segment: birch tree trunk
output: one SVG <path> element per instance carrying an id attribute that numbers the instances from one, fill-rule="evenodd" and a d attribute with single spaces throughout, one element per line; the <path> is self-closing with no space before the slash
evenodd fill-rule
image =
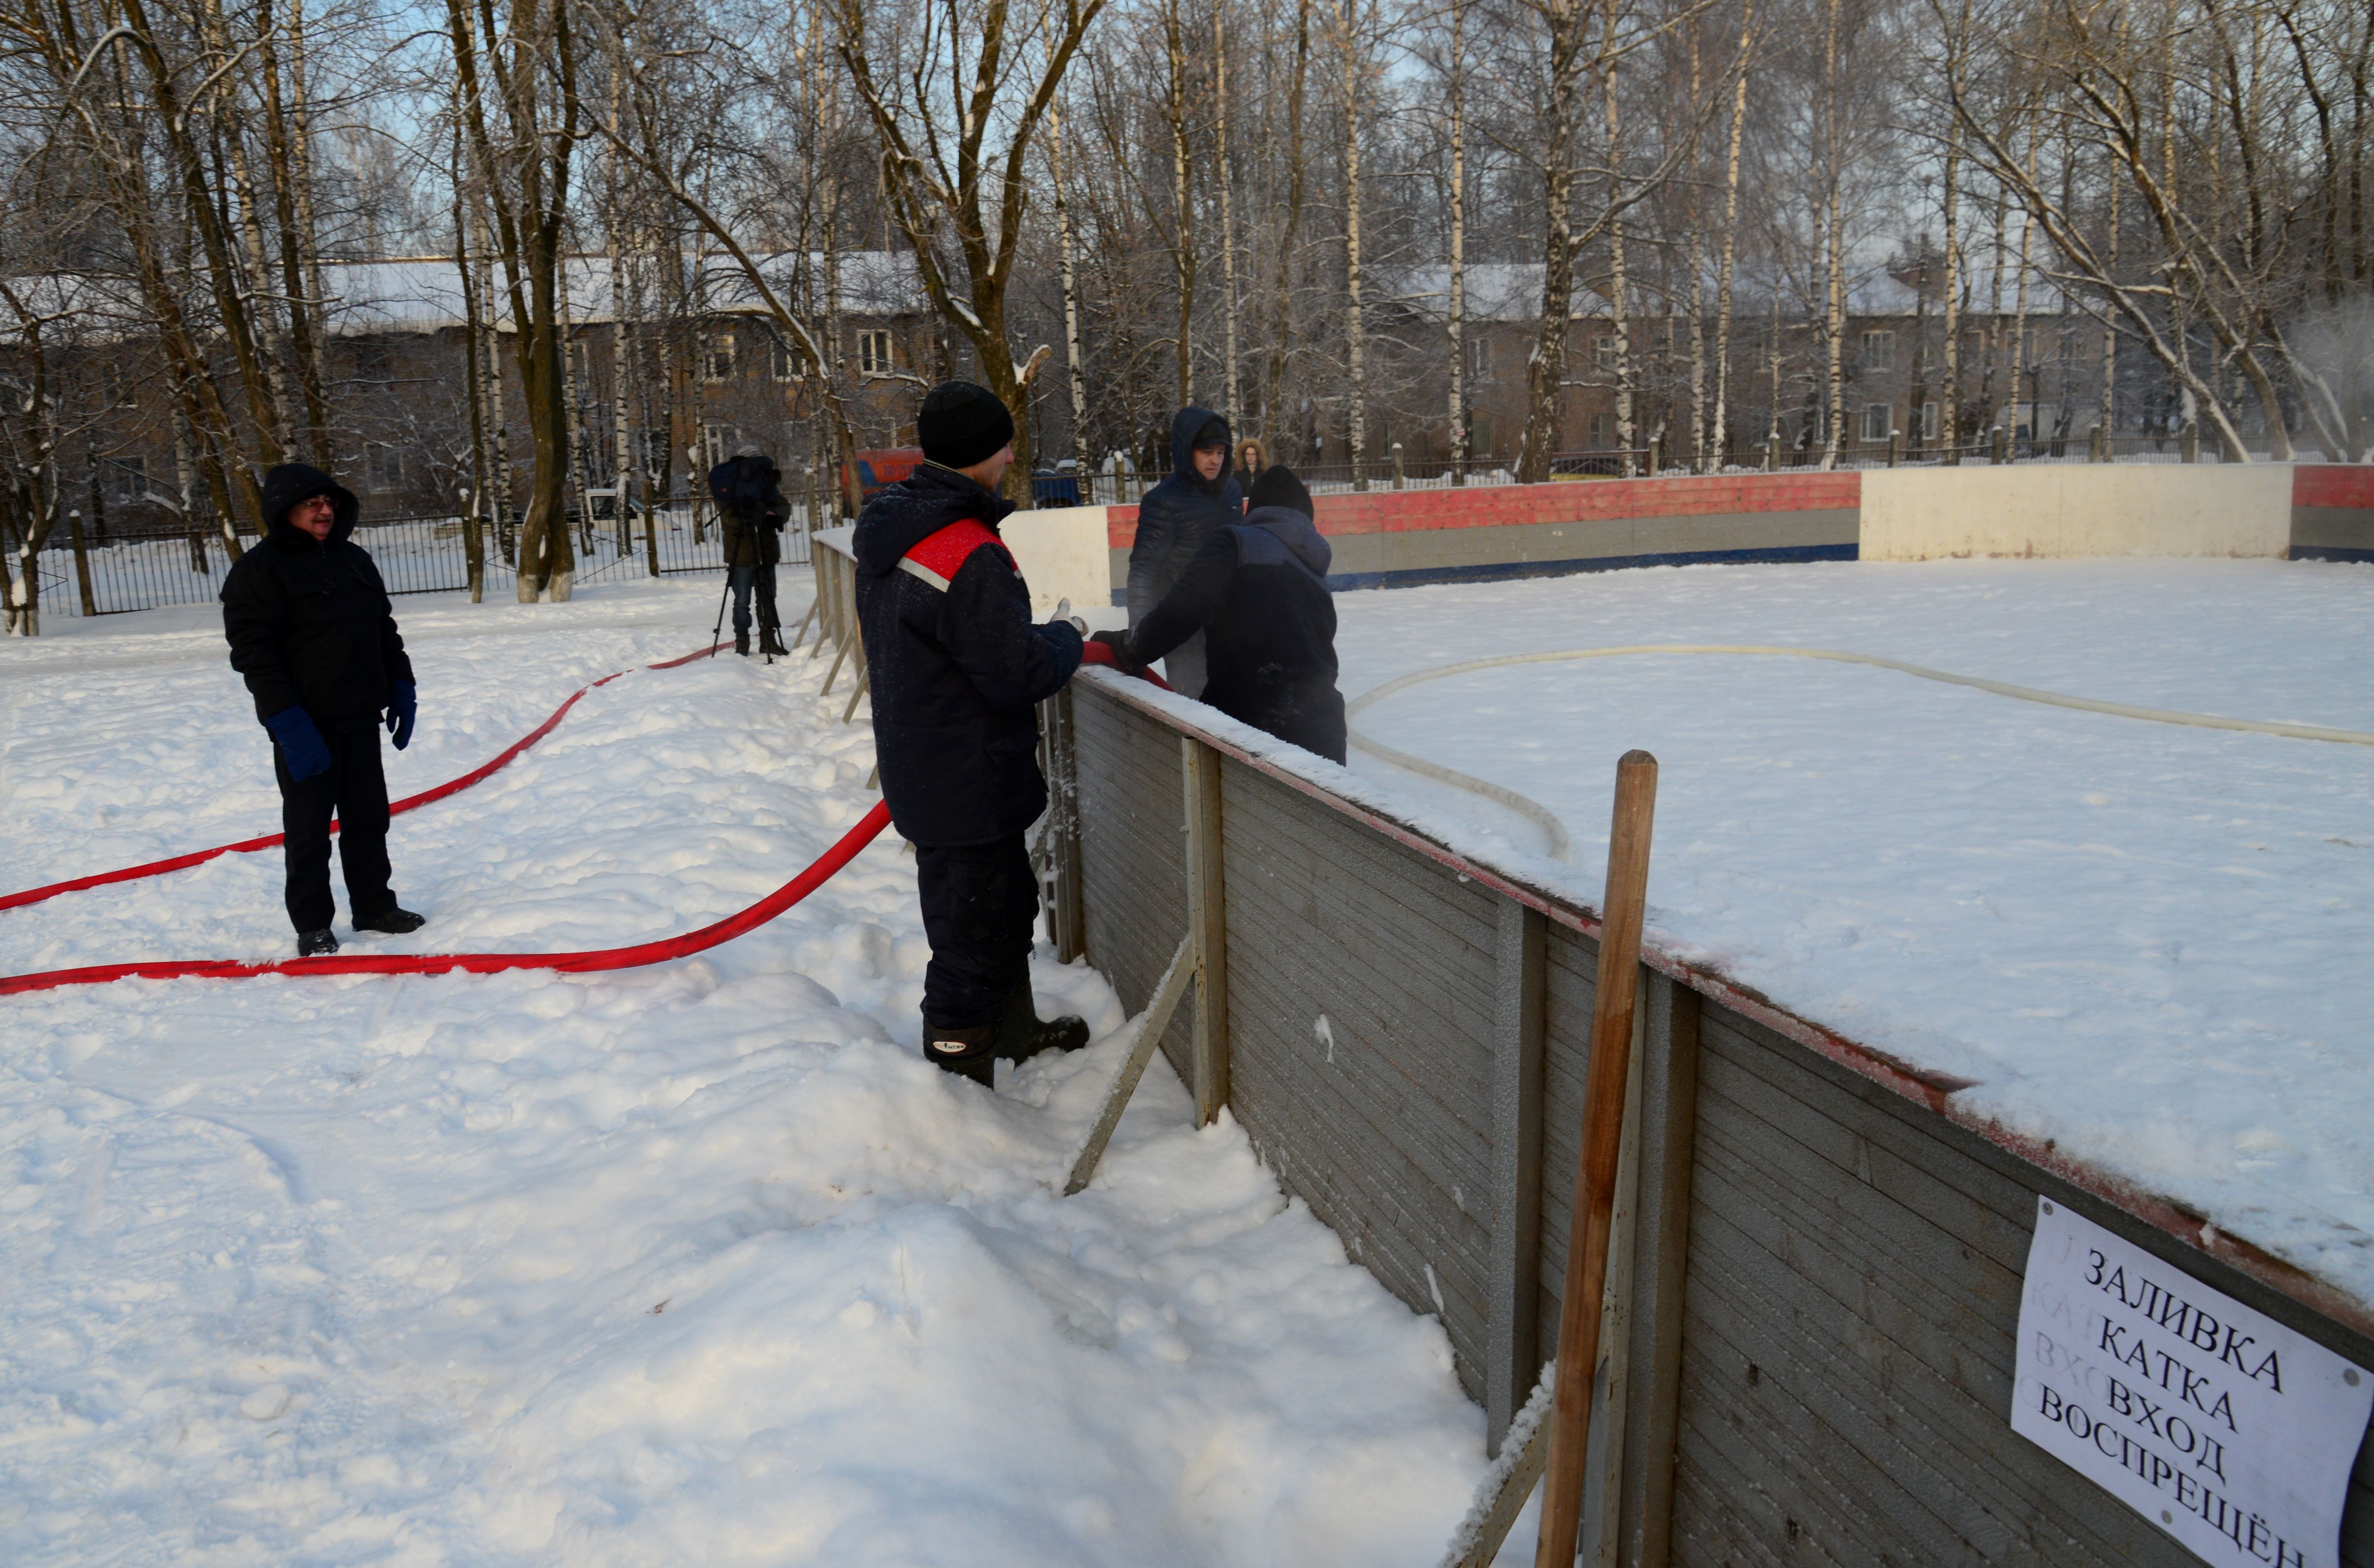
<path id="1" fill-rule="evenodd" d="M 1214 0 L 1216 164 L 1220 215 L 1220 244 L 1224 265 L 1225 413 L 1232 432 L 1240 433 L 1239 292 L 1232 202 L 1233 173 L 1228 139 L 1228 58 L 1224 21 L 1227 0 Z"/>
<path id="2" fill-rule="evenodd" d="M 1730 437 L 1728 419 L 1734 281 L 1742 155 L 1753 36 L 1753 0 L 1744 6 L 1726 161 L 1724 219 L 1717 291 L 1716 361 L 1711 443 L 1712 460 L 1718 470 L 1727 460 Z"/>
<path id="3" fill-rule="evenodd" d="M 1080 325 L 1079 300 L 1075 260 L 1075 240 L 1063 152 L 1061 103 L 1049 108 L 1049 148 L 1053 201 L 1058 230 L 1061 287 L 1064 312 L 1069 394 L 1073 419 L 1075 460 L 1083 504 L 1097 504 L 1093 494 L 1094 472 L 1087 432 L 1088 417 Z"/>
<path id="4" fill-rule="evenodd" d="M 1528 369 L 1527 418 L 1515 477 L 1521 482 L 1540 482 L 1550 478 L 1552 459 L 1562 438 L 1568 346 L 1574 280 L 1573 143 L 1581 105 L 1586 31 L 1591 6 L 1583 0 L 1545 0 L 1541 9 L 1548 27 L 1548 97 L 1543 165 L 1545 190 L 1544 293 L 1538 335 Z"/>
<path id="5" fill-rule="evenodd" d="M 1354 490 L 1365 491 L 1368 486 L 1365 467 L 1368 405 L 1362 240 L 1361 157 L 1359 122 L 1365 78 L 1357 36 L 1358 0 L 1336 0 L 1335 11 L 1342 53 L 1345 153 L 1346 246 L 1347 276 L 1346 312 L 1346 365 L 1349 386 L 1347 426 L 1350 468 Z"/>
<path id="6" fill-rule="evenodd" d="M 1827 397 L 1824 454 L 1820 466 L 1825 472 L 1836 468 L 1844 435 L 1844 385 L 1843 364 L 1845 316 L 1843 176 L 1839 62 L 1840 0 L 1826 0 L 1823 77 L 1823 112 L 1824 200 L 1828 220 L 1828 247 L 1825 264 L 1827 296 L 1825 319 Z"/>
<path id="7" fill-rule="evenodd" d="M 1287 193 L 1275 260 L 1273 296 L 1274 318 L 1263 417 L 1266 442 L 1275 457 L 1283 429 L 1285 371 L 1292 339 L 1293 318 L 1291 284 L 1308 172 L 1302 113 L 1308 73 L 1310 0 L 1298 0 L 1296 45 L 1287 94 Z"/>
<path id="8" fill-rule="evenodd" d="M 1630 338 L 1629 297 L 1625 221 L 1617 215 L 1609 225 L 1611 326 L 1613 334 L 1616 427 L 1622 476 L 1628 477 L 1636 475 L 1633 365 Z M 1618 93 L 1619 75 L 1616 60 L 1609 59 L 1603 75 L 1609 172 L 1608 211 L 1619 215 L 1624 204 L 1623 138 Z"/>
<path id="9" fill-rule="evenodd" d="M 1470 454 L 1470 425 L 1465 381 L 1467 363 L 1464 332 L 1465 289 L 1465 142 L 1463 37 L 1464 0 L 1450 0 L 1450 52 L 1448 65 L 1449 136 L 1450 148 L 1448 266 L 1446 320 L 1449 342 L 1449 428 L 1451 434 L 1451 483 L 1455 486 L 1465 486 Z"/>

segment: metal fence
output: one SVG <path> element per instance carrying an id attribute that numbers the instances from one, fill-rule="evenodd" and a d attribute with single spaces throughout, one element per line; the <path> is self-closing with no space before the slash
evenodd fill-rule
<path id="1" fill-rule="evenodd" d="M 205 528 L 113 533 L 86 539 L 78 551 L 69 530 L 54 531 L 35 563 L 41 609 L 49 615 L 103 615 L 215 601 L 229 566 L 229 554 L 219 534 Z M 654 553 L 662 574 L 712 572 L 723 570 L 722 539 L 715 512 L 688 506 L 653 512 L 647 537 L 642 516 L 633 514 L 623 531 L 610 519 L 572 523 L 577 583 L 629 581 L 650 574 Z M 468 587 L 468 554 L 464 522 L 451 515 L 364 520 L 352 537 L 371 554 L 392 595 L 459 591 Z M 484 591 L 492 596 L 514 593 L 518 526 L 481 524 Z M 810 557 L 805 507 L 796 504 L 783 536 L 783 563 L 805 564 Z"/>

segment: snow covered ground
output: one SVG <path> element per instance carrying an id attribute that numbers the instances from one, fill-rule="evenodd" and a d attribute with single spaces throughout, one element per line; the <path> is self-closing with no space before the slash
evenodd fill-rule
<path id="1" fill-rule="evenodd" d="M 1055 1197 L 1120 1047 L 1031 1065 L 990 1097 L 917 1059 L 915 1011 L 924 953 L 908 861 L 887 839 L 783 919 L 691 961 L 614 973 L 140 983 L 9 997 L 0 1014 L 0 1560 L 12 1563 L 1429 1563 L 1483 1469 L 1481 1413 L 1460 1396 L 1442 1331 L 1388 1296 L 1261 1167 L 1232 1124 L 1195 1132 L 1175 1080 L 1150 1074 L 1089 1192 Z M 576 949 L 686 931 L 756 901 L 827 847 L 870 805 L 871 735 L 817 695 L 824 666 L 727 658 L 605 685 L 505 772 L 395 823 L 396 888 L 431 924 L 373 949 Z M 75 622 L 0 651 L 0 885 L 15 890 L 276 827 L 265 746 L 207 607 Z M 596 588 L 565 607 L 399 600 L 423 693 L 419 737 L 390 764 L 398 795 L 465 772 L 524 733 L 586 679 L 700 646 L 715 607 L 714 581 Z M 275 851 L 0 914 L 0 973 L 147 956 L 276 957 L 290 950 Z M 1038 990 L 1109 1032 L 1121 1008 L 1095 973 L 1041 961 Z"/>
<path id="2" fill-rule="evenodd" d="M 1353 721 L 1375 738 L 1527 795 L 1557 811 L 1575 838 L 1570 865 L 1543 863 L 1541 831 L 1504 808 L 1354 752 L 1354 771 L 1423 805 L 1503 860 L 1598 902 L 1615 759 L 1643 746 L 1662 761 L 1651 892 L 1652 936 L 1862 1043 L 1979 1082 L 1963 1102 L 2162 1194 L 2369 1302 L 2374 1292 L 2374 748 L 2184 727 L 2047 707 L 1874 668 L 1788 658 L 1654 655 L 1512 667 L 1445 678 L 1386 697 Z M 1503 654 L 1649 643 L 1793 644 L 1883 655 L 1948 671 L 2121 703 L 2374 731 L 2374 567 L 2262 561 L 2129 560 L 1698 567 L 1339 596 L 1346 696 L 1421 667 Z"/>

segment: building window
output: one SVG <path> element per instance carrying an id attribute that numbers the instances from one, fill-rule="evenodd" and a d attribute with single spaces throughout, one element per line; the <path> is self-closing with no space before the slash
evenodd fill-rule
<path id="1" fill-rule="evenodd" d="M 1612 335 L 1597 336 L 1593 343 L 1593 355 L 1595 363 L 1600 370 L 1613 371 L 1616 366 L 1616 342 Z"/>
<path id="2" fill-rule="evenodd" d="M 780 336 L 770 337 L 770 370 L 773 380 L 778 383 L 789 383 L 803 379 L 801 366 L 788 341 Z"/>
<path id="3" fill-rule="evenodd" d="M 1895 369 L 1895 333 L 1888 330 L 1865 331 L 1862 337 L 1862 368 L 1868 371 L 1889 371 Z"/>
<path id="4" fill-rule="evenodd" d="M 366 449 L 368 483 L 374 491 L 386 491 L 400 488 L 404 479 L 403 454 L 400 449 L 389 445 L 372 444 Z"/>
<path id="5" fill-rule="evenodd" d="M 1922 405 L 1921 419 L 1922 440 L 1925 442 L 1933 442 L 1938 439 L 1940 428 L 1939 404 L 1930 400 Z"/>
<path id="6" fill-rule="evenodd" d="M 1866 404 L 1863 411 L 1861 439 L 1867 442 L 1884 442 L 1888 439 L 1891 428 L 1891 405 L 1884 403 Z"/>
<path id="7" fill-rule="evenodd" d="M 1983 329 L 1967 331 L 1964 336 L 1964 358 L 1967 362 L 1982 365 L 1989 360 L 1990 340 L 1989 334 Z"/>
<path id="8" fill-rule="evenodd" d="M 894 367 L 892 336 L 887 330 L 868 330 L 858 333 L 858 357 L 861 374 L 876 375 L 888 373 Z"/>
<path id="9" fill-rule="evenodd" d="M 1487 382 L 1491 372 L 1491 344 L 1488 338 L 1470 337 L 1465 340 L 1467 377 L 1474 383 Z"/>
<path id="10" fill-rule="evenodd" d="M 1594 412 L 1588 418 L 1589 448 L 1595 451 L 1607 449 L 1609 441 L 1608 418 L 1605 413 Z"/>
<path id="11" fill-rule="evenodd" d="M 699 363 L 702 380 L 712 384 L 729 382 L 734 374 L 735 341 L 733 334 L 711 334 L 703 336 L 700 341 Z"/>
<path id="12" fill-rule="evenodd" d="M 700 444 L 705 466 L 712 468 L 724 462 L 732 451 L 741 443 L 738 427 L 725 424 L 704 424 L 701 428 Z"/>

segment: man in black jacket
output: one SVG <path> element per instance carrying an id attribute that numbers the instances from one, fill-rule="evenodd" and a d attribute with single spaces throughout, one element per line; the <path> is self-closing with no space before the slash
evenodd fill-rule
<path id="1" fill-rule="evenodd" d="M 991 1086 L 994 1062 L 1085 1044 L 1088 1032 L 1079 1019 L 1037 1020 L 1028 972 L 1039 892 L 1023 836 L 1049 798 L 1037 759 L 1036 703 L 1063 688 L 1082 660 L 1080 631 L 1070 621 L 1031 624 L 1029 593 L 996 527 L 1016 508 L 995 492 L 1011 458 L 1012 418 L 993 393 L 954 381 L 930 390 L 917 421 L 924 459 L 908 478 L 884 487 L 865 505 L 855 526 L 856 602 L 867 663 L 881 783 L 898 831 L 915 844 L 921 912 L 932 949 L 923 1000 L 925 1056 L 945 1069 Z"/>
<path id="2" fill-rule="evenodd" d="M 1126 599 L 1132 627 L 1137 625 L 1171 587 L 1214 531 L 1240 520 L 1243 508 L 1242 492 L 1229 468 L 1230 429 L 1228 420 L 1207 409 L 1189 406 L 1173 416 L 1170 442 L 1174 470 L 1142 498 L 1130 559 Z M 1205 678 L 1204 640 L 1199 633 L 1169 652 L 1165 672 L 1171 686 L 1187 696 L 1199 696 Z"/>
<path id="3" fill-rule="evenodd" d="M 1339 763 L 1346 761 L 1346 726 L 1344 703 L 1334 683 L 1339 669 L 1333 644 L 1337 621 L 1326 579 L 1332 550 L 1315 528 L 1310 495 L 1289 468 L 1273 465 L 1255 480 L 1245 522 L 1221 527 L 1208 538 L 1165 597 L 1127 632 L 1099 632 L 1095 640 L 1111 643 L 1122 668 L 1136 671 L 1198 632 L 1206 635 L 1206 678 L 1200 699 L 1231 716 Z"/>
<path id="4" fill-rule="evenodd" d="M 737 654 L 750 654 L 750 599 L 757 592 L 762 654 L 783 656 L 776 595 L 776 568 L 782 557 L 782 534 L 791 512 L 780 488 L 780 471 L 757 444 L 745 444 L 707 477 L 711 495 L 721 511 L 723 551 L 734 596 L 733 620 Z"/>
<path id="5" fill-rule="evenodd" d="M 414 678 L 383 584 L 369 552 L 349 541 L 358 513 L 356 497 L 317 468 L 293 464 L 272 468 L 262 486 L 266 537 L 233 565 L 220 593 L 232 666 L 242 676 L 273 742 L 276 775 L 282 797 L 287 875 L 285 900 L 302 957 L 336 951 L 329 870 L 332 814 L 338 819 L 340 857 L 356 929 L 402 935 L 424 925 L 423 916 L 400 908 L 392 890 L 386 841 L 391 811 L 378 744 L 382 713 L 399 750 L 409 744 L 417 713 Z"/>

